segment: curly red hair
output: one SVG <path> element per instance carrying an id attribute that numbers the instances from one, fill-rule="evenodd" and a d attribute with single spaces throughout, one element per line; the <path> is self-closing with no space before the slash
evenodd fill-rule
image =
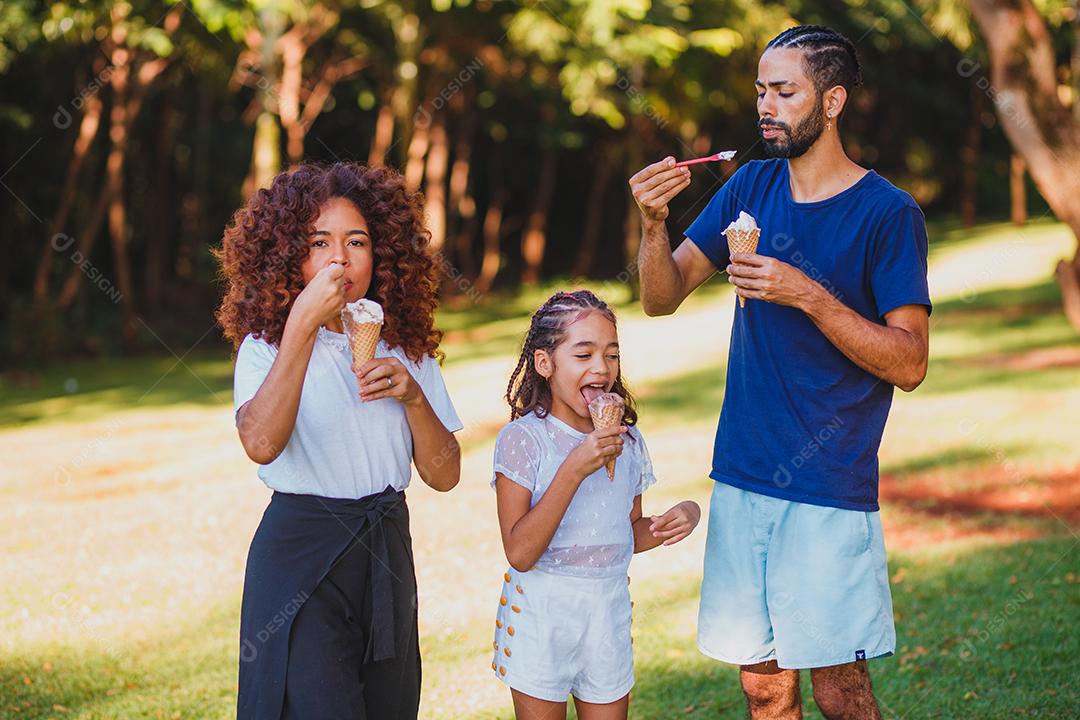
<path id="1" fill-rule="evenodd" d="M 371 286 L 365 296 L 379 303 L 384 309 L 383 340 L 391 347 L 399 347 L 416 363 L 425 355 L 435 357 L 442 334 L 433 326 L 438 284 L 436 264 L 426 251 L 431 233 L 423 226 L 422 195 L 407 191 L 402 174 L 388 168 L 374 168 L 351 162 L 339 162 L 328 166 L 305 164 L 275 177 L 269 188 L 259 190 L 236 212 L 224 232 L 222 248 L 215 250 L 227 288 L 216 316 L 228 338 L 237 349 L 249 333 L 275 345 L 280 343 L 291 305 L 304 286 L 300 267 L 308 253 L 308 240 L 324 203 L 338 197 L 351 201 L 367 221 L 373 243 L 374 263 Z"/>

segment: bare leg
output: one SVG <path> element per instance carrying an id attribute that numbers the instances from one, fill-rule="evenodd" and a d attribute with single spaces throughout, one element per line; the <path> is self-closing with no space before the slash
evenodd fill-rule
<path id="1" fill-rule="evenodd" d="M 814 699 L 823 715 L 830 720 L 880 720 L 881 715 L 873 693 L 869 672 L 865 660 L 834 666 L 814 669 L 811 671 Z"/>
<path id="2" fill-rule="evenodd" d="M 567 702 L 553 702 L 539 699 L 525 694 L 511 688 L 516 720 L 566 720 L 567 714 Z"/>
<path id="3" fill-rule="evenodd" d="M 622 698 L 613 702 L 604 704 L 597 704 L 585 702 L 575 697 L 574 700 L 579 720 L 626 720 L 628 715 L 629 693 Z"/>
<path id="4" fill-rule="evenodd" d="M 740 678 L 746 699 L 751 720 L 801 720 L 802 716 L 801 700 L 798 670 L 788 670 L 780 669 L 774 660 L 754 665 L 741 667 Z"/>

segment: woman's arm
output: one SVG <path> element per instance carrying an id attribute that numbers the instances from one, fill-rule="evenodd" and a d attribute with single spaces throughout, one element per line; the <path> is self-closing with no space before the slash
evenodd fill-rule
<path id="1" fill-rule="evenodd" d="M 403 404 L 413 441 L 413 459 L 421 479 L 433 489 L 444 492 L 453 489 L 460 479 L 460 447 L 453 433 L 449 432 L 434 411 L 420 385 L 401 361 L 394 357 L 372 359 L 360 368 L 357 374 L 360 385 L 360 397 L 365 402 L 392 397 Z"/>
<path id="2" fill-rule="evenodd" d="M 297 325 L 291 315 L 286 324 L 278 352 L 267 376 L 254 397 L 240 408 L 237 415 L 237 426 L 241 442 L 249 458 L 260 465 L 269 464 L 280 455 L 292 434 L 297 416 L 303 383 L 316 335 L 316 331 Z"/>
<path id="3" fill-rule="evenodd" d="M 418 401 L 405 404 L 406 416 L 413 438 L 413 458 L 419 474 L 423 481 L 435 490 L 444 492 L 452 489 L 458 484 L 460 477 L 461 455 L 460 446 L 453 433 L 449 432 L 435 413 L 421 391 Z"/>
<path id="4" fill-rule="evenodd" d="M 303 383 L 319 326 L 339 311 L 344 304 L 343 267 L 333 262 L 318 273 L 297 297 L 289 313 L 278 352 L 267 376 L 253 398 L 242 406 L 237 413 L 237 426 L 242 444 L 249 458 L 260 464 L 268 464 L 278 457 L 288 442 L 294 428 L 299 406 Z"/>
<path id="5" fill-rule="evenodd" d="M 673 545 L 688 536 L 697 525 L 700 519 L 700 507 L 693 501 L 684 501 L 674 506 L 661 516 L 642 517 L 641 495 L 635 497 L 630 517 L 634 536 L 634 552 L 639 553 L 652 549 L 660 545 Z"/>
<path id="6" fill-rule="evenodd" d="M 530 570 L 547 549 L 582 481 L 605 463 L 608 458 L 618 456 L 623 444 L 622 435 L 628 428 L 621 426 L 592 432 L 563 461 L 550 485 L 535 506 L 530 509 L 532 494 L 530 490 L 514 482 L 501 473 L 496 473 L 496 488 L 499 520 L 505 553 L 510 565 L 522 573 Z"/>

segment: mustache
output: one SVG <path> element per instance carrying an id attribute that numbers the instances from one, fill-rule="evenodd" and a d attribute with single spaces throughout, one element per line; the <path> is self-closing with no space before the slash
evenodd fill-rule
<path id="1" fill-rule="evenodd" d="M 763 120 L 758 122 L 759 129 L 763 130 L 768 127 L 784 130 L 789 132 L 790 128 L 784 123 L 775 121 Z"/>

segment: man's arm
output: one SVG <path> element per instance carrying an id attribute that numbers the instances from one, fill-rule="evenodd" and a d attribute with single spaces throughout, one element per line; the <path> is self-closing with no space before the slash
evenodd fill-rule
<path id="1" fill-rule="evenodd" d="M 648 316 L 672 314 L 687 296 L 713 274 L 716 268 L 692 241 L 684 240 L 673 254 L 665 222 L 669 212 L 668 203 L 690 183 L 690 171 L 685 167 L 675 167 L 674 157 L 668 157 L 643 169 L 630 178 L 629 185 L 642 216 L 642 239 L 637 260 L 640 280 L 642 306 Z"/>
<path id="2" fill-rule="evenodd" d="M 921 305 L 904 305 L 885 314 L 883 326 L 866 319 L 845 305 L 819 284 L 794 267 L 777 259 L 753 254 L 734 254 L 728 272 L 739 296 L 795 307 L 803 311 L 815 324 L 834 346 L 853 362 L 872 374 L 908 392 L 914 390 L 924 379 L 927 371 L 929 326 L 927 309 Z"/>
<path id="3" fill-rule="evenodd" d="M 843 304 L 823 289 L 823 296 L 818 306 L 804 310 L 826 337 L 846 356 L 865 370 L 907 392 L 911 392 L 922 383 L 927 371 L 928 361 L 928 313 L 924 305 L 906 305 L 885 314 L 885 327 L 869 321 Z"/>
<path id="4" fill-rule="evenodd" d="M 639 249 L 638 262 L 642 307 L 649 317 L 673 314 L 686 298 L 716 272 L 716 268 L 692 240 L 685 239 L 673 253 L 670 248 L 667 231 L 662 221 L 656 229 L 643 224 L 643 238 Z"/>

